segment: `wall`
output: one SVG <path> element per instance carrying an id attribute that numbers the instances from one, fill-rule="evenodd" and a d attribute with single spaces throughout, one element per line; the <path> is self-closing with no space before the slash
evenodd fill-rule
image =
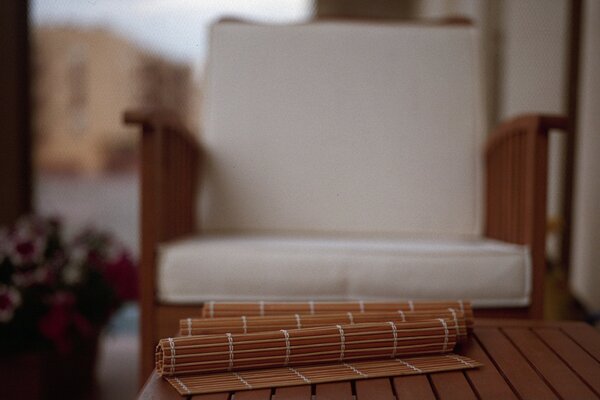
<path id="1" fill-rule="evenodd" d="M 444 0 L 426 0 L 418 4 L 417 16 L 432 18 L 450 15 L 467 15 L 480 28 L 485 69 L 486 73 L 488 126 L 493 127 L 499 122 L 524 113 L 553 113 L 566 114 L 567 64 L 568 0 Z M 563 174 L 565 162 L 565 135 L 561 132 L 552 132 L 550 136 L 549 157 L 548 214 L 553 226 L 560 227 L 563 202 Z M 560 231 L 554 231 L 549 234 L 547 250 L 551 260 L 560 261 Z"/>
<path id="2" fill-rule="evenodd" d="M 579 118 L 578 143 L 576 149 L 576 177 L 574 195 L 574 209 L 573 242 L 571 264 L 570 285 L 573 292 L 589 311 L 600 312 L 600 116 L 600 23 L 600 2 L 593 0 L 584 1 L 580 87 L 579 100 Z"/>
<path id="3" fill-rule="evenodd" d="M 137 130 L 133 127 L 126 127 L 122 121 L 122 113 L 128 109 L 146 107 L 151 108 L 158 107 L 177 111 L 187 125 L 198 115 L 198 104 L 192 104 L 194 95 L 197 89 L 189 66 L 171 61 L 150 53 L 117 34 L 103 28 L 86 28 L 62 26 L 39 26 L 34 29 L 34 80 L 33 85 L 35 97 L 34 114 L 36 138 L 36 160 L 38 169 L 43 171 L 99 173 L 116 168 L 123 157 L 129 156 L 131 162 L 135 161 L 132 155 L 138 141 Z"/>

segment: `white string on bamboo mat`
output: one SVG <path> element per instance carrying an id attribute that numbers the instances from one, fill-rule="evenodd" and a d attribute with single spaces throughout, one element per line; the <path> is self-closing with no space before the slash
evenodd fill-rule
<path id="1" fill-rule="evenodd" d="M 174 379 L 177 384 L 188 394 L 191 394 L 191 392 L 189 388 L 177 377 L 174 378 Z"/>
<path id="2" fill-rule="evenodd" d="M 265 314 L 265 302 L 263 301 L 261 301 L 259 302 L 260 316 L 264 316 Z"/>
<path id="3" fill-rule="evenodd" d="M 243 326 L 243 333 L 246 334 L 247 334 L 247 318 L 244 314 L 241 318 Z"/>
<path id="4" fill-rule="evenodd" d="M 231 334 L 232 333 L 226 333 L 227 339 L 228 339 L 229 359 L 228 371 L 230 371 L 233 369 L 234 359 L 234 353 L 233 338 Z"/>
<path id="5" fill-rule="evenodd" d="M 315 305 L 314 301 L 309 301 L 309 304 L 310 314 L 313 315 L 315 314 Z"/>
<path id="6" fill-rule="evenodd" d="M 297 328 L 300 329 L 302 328 L 301 319 L 300 315 L 299 314 L 295 314 L 296 324 L 297 322 Z"/>
<path id="7" fill-rule="evenodd" d="M 349 318 L 349 323 L 352 325 L 354 325 L 354 318 L 352 313 L 351 312 L 347 312 L 348 320 Z"/>
<path id="8" fill-rule="evenodd" d="M 359 308 L 361 313 L 364 313 L 365 311 L 365 307 L 364 302 L 365 301 L 361 300 L 359 302 Z"/>
<path id="9" fill-rule="evenodd" d="M 349 368 L 354 372 L 359 375 L 360 375 L 366 378 L 368 377 L 368 375 L 360 371 L 353 366 L 347 363 L 343 363 L 343 365 Z"/>
<path id="10" fill-rule="evenodd" d="M 474 365 L 462 359 L 461 358 L 454 355 L 446 355 L 446 357 L 460 362 L 465 365 L 469 367 L 473 367 Z"/>
<path id="11" fill-rule="evenodd" d="M 444 319 L 440 318 L 438 318 L 444 329 L 444 342 L 442 352 L 446 352 L 447 350 L 448 342 L 449 340 L 448 335 L 449 337 L 449 332 L 446 321 Z"/>
<path id="12" fill-rule="evenodd" d="M 459 325 L 456 311 L 452 308 L 448 308 L 448 311 L 451 313 L 454 320 L 456 333 L 457 338 L 460 336 Z"/>
<path id="13" fill-rule="evenodd" d="M 310 380 L 298 371 L 295 369 L 291 367 L 289 367 L 287 368 L 291 371 L 306 382 L 306 383 L 310 384 L 311 382 Z"/>
<path id="14" fill-rule="evenodd" d="M 173 338 L 169 337 L 168 340 L 170 348 L 170 373 L 173 374 L 174 374 L 175 360 L 175 355 L 176 357 L 175 350 L 175 346 Z"/>
<path id="15" fill-rule="evenodd" d="M 408 304 L 409 304 L 410 311 L 414 311 L 414 304 L 412 300 L 409 300 Z"/>
<path id="16" fill-rule="evenodd" d="M 210 301 L 209 304 L 209 316 L 210 318 L 214 318 L 214 311 L 215 301 Z"/>
<path id="17" fill-rule="evenodd" d="M 388 323 L 392 329 L 393 337 L 394 341 L 393 342 L 393 350 L 391 356 L 391 358 L 395 358 L 397 350 L 397 328 L 394 322 L 392 321 L 388 321 Z"/>
<path id="18" fill-rule="evenodd" d="M 191 318 L 187 318 L 187 324 L 188 336 L 191 336 L 192 334 L 192 320 Z"/>
<path id="19" fill-rule="evenodd" d="M 344 331 L 341 325 L 336 325 L 337 329 L 338 328 L 340 336 L 340 353 L 339 360 L 343 362 L 345 350 L 345 340 Z"/>
<path id="20" fill-rule="evenodd" d="M 252 389 L 252 386 L 243 378 L 237 373 L 233 373 L 233 375 L 245 385 L 248 389 Z"/>
<path id="21" fill-rule="evenodd" d="M 400 363 L 412 369 L 417 372 L 421 373 L 424 372 L 420 369 L 405 361 L 401 359 L 396 358 L 395 360 Z"/>
<path id="22" fill-rule="evenodd" d="M 402 322 L 406 322 L 406 317 L 404 311 L 400 310 L 398 310 L 398 312 L 400 315 L 402 319 Z"/>
<path id="23" fill-rule="evenodd" d="M 283 330 L 279 330 L 284 334 L 285 343 L 286 347 L 286 351 L 284 363 L 284 366 L 288 366 L 291 353 L 291 351 L 290 340 L 288 331 L 284 329 L 281 329 Z"/>

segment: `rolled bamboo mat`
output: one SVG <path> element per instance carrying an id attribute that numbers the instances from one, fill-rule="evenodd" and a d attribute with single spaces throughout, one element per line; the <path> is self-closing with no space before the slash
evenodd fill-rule
<path id="1" fill-rule="evenodd" d="M 445 310 L 452 308 L 464 313 L 468 326 L 472 326 L 473 320 L 473 310 L 469 301 L 461 300 L 435 301 L 414 301 L 410 300 L 394 302 L 369 302 L 360 301 L 330 302 L 316 302 L 312 301 L 302 302 L 268 302 L 264 301 L 254 302 L 220 302 L 212 301 L 205 303 L 202 309 L 202 316 L 206 318 L 225 317 L 256 316 L 295 314 L 308 314 L 358 312 L 395 312 L 399 310 L 404 311 Z"/>
<path id="2" fill-rule="evenodd" d="M 188 318 L 180 320 L 180 336 L 209 335 L 231 333 L 242 334 L 270 331 L 288 330 L 331 325 L 385 322 L 398 320 L 404 322 L 418 321 L 441 318 L 453 320 L 457 330 L 457 341 L 464 341 L 467 337 L 467 324 L 463 312 L 452 307 L 445 310 L 431 310 L 384 312 L 353 312 L 325 314 L 306 314 L 259 316 L 222 317 L 212 318 Z"/>
<path id="3" fill-rule="evenodd" d="M 473 359 L 452 354 L 439 355 L 366 361 L 297 367 L 282 367 L 267 369 L 233 372 L 216 373 L 201 375 L 185 375 L 169 377 L 167 381 L 182 395 L 188 395 L 280 387 L 322 383 L 392 376 L 410 375 L 475 368 L 482 365 Z"/>
<path id="4" fill-rule="evenodd" d="M 451 352 L 456 344 L 458 327 L 454 319 L 440 319 L 410 322 L 393 321 L 378 323 L 349 324 L 309 328 L 242 334 L 234 334 L 228 333 L 220 335 L 178 337 L 160 340 L 156 352 L 156 370 L 160 376 L 173 376 L 181 374 L 199 373 L 234 372 L 251 369 L 334 363 L 371 359 L 391 358 Z"/>

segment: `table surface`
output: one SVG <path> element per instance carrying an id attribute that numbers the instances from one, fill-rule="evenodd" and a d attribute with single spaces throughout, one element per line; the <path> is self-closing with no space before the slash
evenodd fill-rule
<path id="1" fill-rule="evenodd" d="M 600 331 L 584 323 L 560 321 L 502 320 L 476 320 L 473 337 L 457 348 L 457 353 L 473 358 L 483 363 L 484 367 L 472 370 L 388 378 L 281 388 L 270 390 L 260 390 L 192 396 L 188 400 L 318 400 L 443 399 L 600 399 Z M 140 393 L 140 399 L 184 399 L 165 381 L 153 373 Z"/>

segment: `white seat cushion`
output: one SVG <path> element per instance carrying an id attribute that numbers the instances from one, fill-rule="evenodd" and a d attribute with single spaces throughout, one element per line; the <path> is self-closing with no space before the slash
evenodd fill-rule
<path id="1" fill-rule="evenodd" d="M 159 250 L 158 275 L 158 294 L 160 302 L 184 304 L 213 300 L 324 300 L 357 299 L 371 300 L 397 298 L 425 299 L 454 298 L 471 299 L 475 307 L 525 306 L 530 303 L 531 273 L 529 250 L 525 247 L 484 239 L 467 240 L 322 238 L 306 237 L 241 236 L 210 237 L 204 236 L 162 245 Z"/>

